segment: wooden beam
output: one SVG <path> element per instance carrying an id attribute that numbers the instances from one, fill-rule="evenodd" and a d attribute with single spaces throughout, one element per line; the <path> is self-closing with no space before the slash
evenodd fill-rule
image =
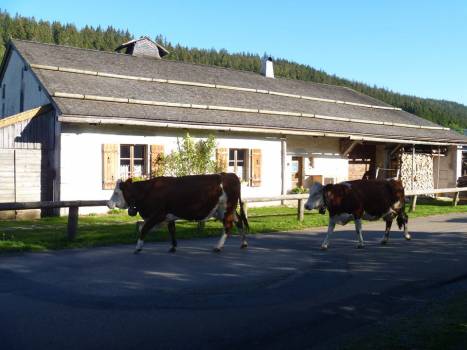
<path id="1" fill-rule="evenodd" d="M 396 146 L 390 153 L 390 156 L 393 156 L 402 146 L 402 144 L 399 144 L 397 145 Z"/>
<path id="2" fill-rule="evenodd" d="M 47 104 L 42 106 L 31 109 L 14 115 L 1 119 L 0 120 L 0 128 L 15 124 L 22 121 L 31 119 L 47 112 L 51 110 L 52 109 L 52 105 L 51 104 Z"/>
<path id="3" fill-rule="evenodd" d="M 67 236 L 70 241 L 74 240 L 76 236 L 77 232 L 78 225 L 79 207 L 77 206 L 73 206 L 69 208 L 68 220 L 67 231 Z"/>
<path id="4" fill-rule="evenodd" d="M 35 64 L 31 64 L 32 68 L 47 70 L 53 70 L 77 74 L 81 74 L 111 78 L 142 81 L 149 82 L 162 83 L 182 85 L 231 90 L 274 95 L 299 99 L 303 99 L 322 102 L 340 104 L 344 104 L 368 108 L 376 109 L 395 110 L 399 111 L 401 108 L 390 106 L 373 105 L 339 100 L 320 98 L 268 90 L 225 85 L 197 82 L 191 81 L 171 80 L 156 78 L 108 73 L 95 71 L 84 70 L 66 67 L 48 66 Z"/>
<path id="5" fill-rule="evenodd" d="M 207 109 L 212 110 L 229 111 L 249 113 L 280 115 L 304 118 L 313 118 L 326 120 L 343 121 L 353 123 L 358 123 L 378 125 L 389 125 L 394 126 L 395 124 L 391 122 L 383 122 L 374 120 L 354 118 L 345 118 L 334 116 L 329 116 L 289 111 L 254 109 L 230 106 L 207 105 Z M 159 101 L 154 101 L 150 100 L 146 101 L 142 101 L 133 99 L 108 96 L 88 95 L 55 91 L 52 96 L 57 97 L 75 99 L 81 99 L 107 102 L 124 103 L 143 105 L 149 105 L 173 107 L 193 109 L 194 108 L 192 104 L 186 103 Z M 438 127 L 428 127 L 417 125 L 406 124 L 404 125 L 396 125 L 400 127 L 423 129 L 426 128 L 433 129 Z M 444 130 L 443 126 L 437 129 Z"/>
<path id="6" fill-rule="evenodd" d="M 417 195 L 416 195 L 412 196 L 412 197 L 410 209 L 411 212 L 415 211 L 416 207 L 417 197 Z"/>
<path id="7" fill-rule="evenodd" d="M 361 144 L 361 142 L 359 141 L 352 141 L 352 143 L 346 148 L 342 154 L 342 155 L 346 157 L 347 156 L 348 156 L 353 149 L 359 144 Z"/>
<path id="8" fill-rule="evenodd" d="M 108 200 L 83 200 L 81 201 L 60 201 L 54 202 L 50 201 L 40 202 L 18 202 L 4 203 L 0 203 L 0 211 L 5 210 L 13 210 L 36 209 L 58 208 L 69 207 L 75 207 L 98 206 L 107 206 Z"/>
<path id="9" fill-rule="evenodd" d="M 305 201 L 304 199 L 300 199 L 298 200 L 297 213 L 297 219 L 299 222 L 303 222 L 304 218 L 304 209 Z"/>

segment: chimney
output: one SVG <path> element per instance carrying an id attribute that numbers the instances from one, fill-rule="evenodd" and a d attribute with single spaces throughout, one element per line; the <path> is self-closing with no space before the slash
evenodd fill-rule
<path id="1" fill-rule="evenodd" d="M 169 51 L 159 44 L 152 40 L 148 37 L 142 37 L 139 39 L 135 39 L 128 42 L 122 44 L 114 50 L 117 52 L 124 50 L 124 53 L 135 56 L 152 57 L 150 58 L 160 59 L 169 53 Z"/>
<path id="2" fill-rule="evenodd" d="M 260 70 L 261 75 L 262 75 L 268 78 L 274 78 L 274 74 L 273 63 L 272 57 L 264 55 L 262 59 L 261 60 L 261 72 Z"/>

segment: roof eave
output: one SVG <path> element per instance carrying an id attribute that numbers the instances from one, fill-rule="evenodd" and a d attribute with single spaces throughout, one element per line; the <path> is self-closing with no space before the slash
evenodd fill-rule
<path id="1" fill-rule="evenodd" d="M 354 140 L 382 142 L 387 143 L 412 144 L 439 145 L 463 145 L 467 143 L 457 140 L 439 140 L 435 141 L 426 139 L 399 139 L 383 135 L 361 134 L 351 134 L 342 132 L 328 131 L 320 131 L 300 129 L 286 129 L 271 127 L 249 126 L 245 127 L 234 125 L 228 125 L 192 123 L 183 123 L 158 121 L 139 119 L 131 119 L 110 117 L 88 116 L 67 114 L 63 114 L 58 117 L 60 122 L 86 124 L 109 125 L 125 125 L 180 129 L 192 129 L 203 130 L 241 132 L 252 133 L 286 135 L 315 136 L 341 138 L 346 138 Z"/>

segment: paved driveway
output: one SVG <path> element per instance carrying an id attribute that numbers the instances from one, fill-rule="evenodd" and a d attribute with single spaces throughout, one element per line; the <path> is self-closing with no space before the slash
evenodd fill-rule
<path id="1" fill-rule="evenodd" d="M 249 237 L 249 250 L 240 250 L 238 236 L 229 240 L 222 254 L 211 253 L 215 239 L 180 241 L 179 251 L 174 255 L 168 254 L 169 243 L 147 244 L 141 255 L 132 254 L 133 246 L 120 246 L 0 257 L 0 348 L 5 349 L 194 349 L 236 349 L 243 348 L 294 349 L 325 347 L 365 326 L 431 298 L 446 285 L 463 279 L 467 274 L 467 214 L 457 214 L 411 220 L 410 226 L 413 240 L 406 243 L 400 231 L 393 232 L 388 246 L 379 245 L 384 222 L 364 225 L 365 250 L 355 249 L 356 237 L 351 224 L 337 231 L 331 241 L 330 249 L 323 253 L 319 249 L 324 229 Z"/>

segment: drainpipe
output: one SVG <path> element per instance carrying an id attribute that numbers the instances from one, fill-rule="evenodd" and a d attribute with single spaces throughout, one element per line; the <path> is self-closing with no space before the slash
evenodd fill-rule
<path id="1" fill-rule="evenodd" d="M 439 183 L 440 169 L 440 146 L 438 146 L 438 155 L 437 172 L 437 180 L 436 189 L 440 188 L 439 187 Z"/>
<path id="2" fill-rule="evenodd" d="M 286 138 L 284 137 L 282 138 L 281 139 L 281 194 L 284 195 L 286 194 L 286 153 L 287 149 Z M 285 201 L 281 201 L 281 204 L 284 205 Z"/>
<path id="3" fill-rule="evenodd" d="M 415 151 L 415 145 L 413 145 L 412 150 L 412 169 L 411 174 L 412 172 L 411 181 L 411 188 L 413 191 L 414 187 L 414 167 Z"/>

